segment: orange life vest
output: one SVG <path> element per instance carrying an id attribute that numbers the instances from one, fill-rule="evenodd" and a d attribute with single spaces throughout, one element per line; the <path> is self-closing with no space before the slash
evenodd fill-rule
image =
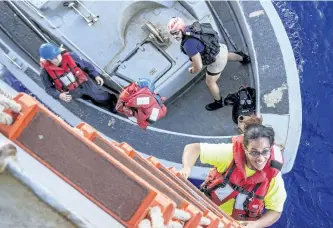
<path id="1" fill-rule="evenodd" d="M 237 220 L 256 220 L 261 217 L 264 206 L 264 198 L 269 187 L 270 182 L 281 170 L 283 163 L 283 158 L 280 150 L 276 150 L 272 147 L 270 156 L 264 169 L 247 178 L 245 171 L 246 159 L 243 147 L 243 136 L 232 137 L 233 147 L 233 160 L 227 170 L 222 174 L 218 172 L 216 168 L 212 169 L 204 183 L 202 184 L 201 189 L 213 202 L 219 206 L 231 199 L 235 197 L 235 204 L 232 213 L 232 217 Z"/>
<path id="2" fill-rule="evenodd" d="M 166 115 L 167 111 L 166 106 L 162 103 L 166 98 L 161 97 L 148 89 L 147 87 L 141 88 L 135 83 L 131 83 L 131 84 L 124 88 L 119 97 L 117 103 L 116 108 L 119 113 L 122 113 L 131 119 L 134 118 L 134 120 L 141 129 L 146 129 L 149 124 L 154 122 L 162 118 Z"/>
<path id="3" fill-rule="evenodd" d="M 75 62 L 68 52 L 64 52 L 63 54 L 62 52 L 62 61 L 60 66 L 56 66 L 50 62 L 46 60 L 41 61 L 40 65 L 47 71 L 54 84 L 55 88 L 59 91 L 63 92 L 64 91 L 70 91 L 74 90 L 82 83 L 88 80 L 88 78 L 85 72 L 77 66 Z"/>

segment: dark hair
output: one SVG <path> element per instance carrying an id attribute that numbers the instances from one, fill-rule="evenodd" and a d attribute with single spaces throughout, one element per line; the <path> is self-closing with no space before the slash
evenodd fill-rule
<path id="1" fill-rule="evenodd" d="M 245 147 L 247 147 L 249 143 L 249 140 L 253 140 L 261 138 L 268 138 L 270 146 L 272 146 L 274 142 L 275 133 L 272 127 L 265 126 L 260 124 L 247 124 L 244 129 L 244 133 L 243 142 Z"/>

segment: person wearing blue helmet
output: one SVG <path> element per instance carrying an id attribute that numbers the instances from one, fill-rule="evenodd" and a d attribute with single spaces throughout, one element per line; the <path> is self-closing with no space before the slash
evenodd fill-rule
<path id="1" fill-rule="evenodd" d="M 137 82 L 140 88 L 142 88 L 146 87 L 152 92 L 154 92 L 155 88 L 154 82 L 153 84 L 149 79 L 144 78 L 140 78 Z"/>
<path id="2" fill-rule="evenodd" d="M 104 82 L 99 73 L 92 64 L 86 61 L 73 52 L 69 52 L 51 43 L 45 43 L 40 46 L 39 52 L 40 56 L 40 64 L 42 68 L 40 74 L 47 93 L 56 99 L 59 99 L 66 102 L 70 102 L 74 98 L 89 98 L 94 104 L 108 108 L 110 111 L 115 112 L 115 104 L 117 99 L 116 96 L 105 91 L 101 87 Z M 95 80 L 98 85 L 97 86 L 94 82 Z"/>

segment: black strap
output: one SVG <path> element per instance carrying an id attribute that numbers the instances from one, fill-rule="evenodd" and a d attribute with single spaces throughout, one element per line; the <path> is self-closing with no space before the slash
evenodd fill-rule
<path id="1" fill-rule="evenodd" d="M 207 70 L 207 74 L 210 76 L 215 76 L 221 74 L 222 71 L 215 73 L 213 73 Z"/>
<path id="2" fill-rule="evenodd" d="M 236 167 L 236 164 L 234 160 L 233 163 L 231 167 L 227 173 L 225 177 L 223 182 L 229 182 L 230 177 Z"/>
<path id="3" fill-rule="evenodd" d="M 275 160 L 271 160 L 271 164 L 270 165 L 271 167 L 279 170 L 279 172 L 282 168 L 283 164 Z"/>
<path id="4" fill-rule="evenodd" d="M 262 200 L 264 199 L 264 197 L 256 194 L 255 193 L 258 189 L 262 183 L 257 183 L 251 191 L 249 191 L 240 186 L 235 185 L 233 184 L 231 185 L 235 191 L 237 191 L 242 194 L 248 195 L 249 198 L 256 198 Z"/>
<path id="5" fill-rule="evenodd" d="M 263 196 L 259 196 L 254 193 L 259 189 L 260 185 L 261 187 L 262 181 L 261 183 L 257 183 L 252 190 L 251 193 L 253 193 L 253 197 L 260 199 L 264 199 L 264 197 Z"/>

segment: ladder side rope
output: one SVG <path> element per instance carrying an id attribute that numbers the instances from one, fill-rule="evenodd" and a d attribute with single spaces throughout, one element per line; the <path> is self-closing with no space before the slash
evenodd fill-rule
<path id="1" fill-rule="evenodd" d="M 14 112 L 20 114 L 22 108 L 21 105 L 16 102 L 7 92 L 0 88 L 0 124 L 3 124 L 8 126 L 12 124 L 14 121 L 13 117 L 4 111 L 5 109 L 9 109 Z"/>
<path id="2" fill-rule="evenodd" d="M 0 94 L 11 100 L 14 98 L 7 92 L 0 87 Z"/>
<path id="3" fill-rule="evenodd" d="M 149 209 L 148 218 L 142 219 L 138 225 L 138 228 L 181 228 L 183 227 L 185 222 L 191 219 L 191 214 L 183 210 L 177 209 L 176 209 L 172 218 L 177 221 L 171 221 L 166 225 L 164 225 L 164 221 L 162 212 L 160 208 L 160 207 L 156 206 Z M 202 217 L 199 224 L 198 228 L 204 227 L 210 225 L 211 221 L 211 220 L 206 217 Z M 219 228 L 223 228 L 224 226 L 221 222 L 218 227 Z"/>

